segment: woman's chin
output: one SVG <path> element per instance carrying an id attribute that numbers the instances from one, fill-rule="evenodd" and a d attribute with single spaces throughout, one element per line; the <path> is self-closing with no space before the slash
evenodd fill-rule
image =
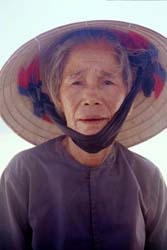
<path id="1" fill-rule="evenodd" d="M 77 128 L 77 132 L 78 132 L 85 135 L 92 135 L 96 134 L 102 130 L 105 125 L 106 124 L 101 125 L 103 124 L 99 125 L 93 126 L 90 125 L 84 126 Z"/>

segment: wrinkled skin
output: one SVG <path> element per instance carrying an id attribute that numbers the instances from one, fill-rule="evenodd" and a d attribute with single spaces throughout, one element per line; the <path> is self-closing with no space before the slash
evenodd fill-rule
<path id="1" fill-rule="evenodd" d="M 60 89 L 60 103 L 61 111 L 63 112 L 69 127 L 83 134 L 88 135 L 94 134 L 98 132 L 108 123 L 119 108 L 123 101 L 127 93 L 127 89 L 123 79 L 120 63 L 112 46 L 101 41 L 96 43 L 90 43 L 76 46 L 70 53 L 64 69 L 62 83 Z M 89 153 L 84 152 L 70 141 L 72 148 L 68 146 L 68 151 L 73 155 L 78 155 L 78 160 L 81 161 L 82 155 L 78 154 L 82 151 L 84 155 Z M 72 152 L 75 147 L 75 153 Z M 91 159 L 94 156 L 90 156 Z M 103 152 L 105 152 L 104 148 Z"/>

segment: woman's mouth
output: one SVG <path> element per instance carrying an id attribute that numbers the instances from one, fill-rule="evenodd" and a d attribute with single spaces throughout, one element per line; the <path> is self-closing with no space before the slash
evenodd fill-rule
<path id="1" fill-rule="evenodd" d="M 108 118 L 100 117 L 86 117 L 78 119 L 77 130 L 81 133 L 86 135 L 90 135 L 95 134 L 101 130 L 108 122 L 109 120 Z"/>
<path id="2" fill-rule="evenodd" d="M 95 123 L 102 122 L 108 120 L 107 118 L 83 118 L 78 120 L 81 122 L 86 123 Z"/>

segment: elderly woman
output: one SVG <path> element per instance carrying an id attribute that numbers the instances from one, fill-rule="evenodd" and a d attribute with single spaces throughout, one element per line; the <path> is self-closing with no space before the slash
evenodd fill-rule
<path id="1" fill-rule="evenodd" d="M 167 126 L 167 99 L 166 72 L 167 67 L 166 52 L 167 41 L 159 34 L 140 26 L 113 21 L 86 22 L 64 26 L 46 33 L 29 42 L 14 54 L 2 70 L 1 77 L 1 109 L 2 116 L 13 129 L 24 138 L 39 146 L 20 153 L 12 159 L 2 176 L 0 190 L 0 250 L 16 250 L 72 250 L 76 249 L 83 250 L 95 249 L 100 250 L 167 250 L 167 190 L 163 179 L 157 167 L 146 159 L 128 150 L 125 146 L 131 146 L 152 137 Z M 60 130 L 65 134 L 60 137 Z"/>

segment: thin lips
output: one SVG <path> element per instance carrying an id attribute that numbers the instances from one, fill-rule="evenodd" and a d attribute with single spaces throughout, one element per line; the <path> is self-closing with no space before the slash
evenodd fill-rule
<path id="1" fill-rule="evenodd" d="M 105 120 L 109 118 L 104 117 L 85 117 L 83 118 L 78 119 L 81 121 L 92 121 Z"/>

